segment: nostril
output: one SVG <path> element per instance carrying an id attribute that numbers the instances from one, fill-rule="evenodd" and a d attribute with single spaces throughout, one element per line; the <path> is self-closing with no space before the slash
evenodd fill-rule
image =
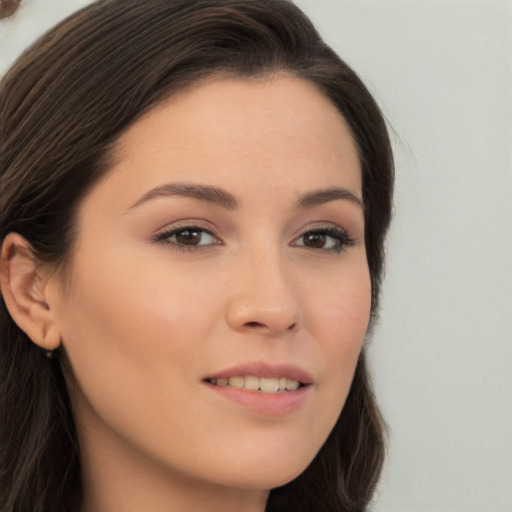
<path id="1" fill-rule="evenodd" d="M 263 324 L 259 323 L 260 322 L 250 321 L 252 322 L 248 322 L 245 324 L 249 327 L 263 327 Z"/>
<path id="2" fill-rule="evenodd" d="M 245 327 L 259 329 L 267 328 L 271 329 L 270 324 L 268 327 L 266 323 L 262 323 L 255 321 L 245 322 Z M 281 329 L 278 330 L 281 331 L 288 330 L 293 331 L 298 323 L 294 322 L 287 327 L 284 327 Z"/>

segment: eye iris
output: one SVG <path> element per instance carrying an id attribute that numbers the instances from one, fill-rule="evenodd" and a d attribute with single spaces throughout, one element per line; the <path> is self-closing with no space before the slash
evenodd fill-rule
<path id="1" fill-rule="evenodd" d="M 201 237 L 202 233 L 197 230 L 186 229 L 182 229 L 179 233 L 176 234 L 176 241 L 181 244 L 188 245 L 198 245 L 201 241 Z"/>
<path id="2" fill-rule="evenodd" d="M 308 247 L 317 248 L 322 248 L 325 246 L 326 242 L 326 235 L 321 233 L 310 233 L 304 236 L 304 245 Z"/>

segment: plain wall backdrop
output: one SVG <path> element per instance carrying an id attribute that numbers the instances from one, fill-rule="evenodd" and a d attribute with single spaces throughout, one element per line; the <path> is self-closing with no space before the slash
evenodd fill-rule
<path id="1" fill-rule="evenodd" d="M 356 70 L 375 95 L 391 127 L 397 165 L 396 212 L 388 243 L 387 273 L 382 300 L 382 318 L 370 346 L 374 383 L 390 433 L 389 458 L 374 508 L 375 512 L 512 512 L 512 184 L 512 1 L 500 0 L 296 0 L 316 24 L 326 41 Z M 61 18 L 90 1 L 84 0 L 25 0 L 15 19 L 0 22 L 0 75 L 29 42 Z"/>

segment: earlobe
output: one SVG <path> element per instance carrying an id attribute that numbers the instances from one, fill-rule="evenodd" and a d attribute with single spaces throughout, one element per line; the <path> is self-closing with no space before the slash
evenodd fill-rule
<path id="1" fill-rule="evenodd" d="M 39 265 L 32 248 L 25 238 L 16 233 L 9 233 L 3 241 L 0 259 L 0 286 L 2 295 L 7 308 L 11 316 L 20 329 L 24 331 L 35 344 L 48 351 L 55 350 L 60 344 L 61 340 L 60 333 L 50 306 L 46 300 L 46 289 L 48 281 L 48 271 L 45 271 L 43 266 Z"/>

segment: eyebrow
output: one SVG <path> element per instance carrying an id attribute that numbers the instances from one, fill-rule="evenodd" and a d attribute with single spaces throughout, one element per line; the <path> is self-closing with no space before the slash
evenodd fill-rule
<path id="1" fill-rule="evenodd" d="M 342 200 L 349 201 L 358 206 L 364 209 L 363 201 L 357 197 L 354 193 L 344 188 L 332 187 L 334 188 L 321 189 L 307 193 L 299 198 L 296 203 L 297 208 L 302 209 L 306 209 L 329 202 L 337 200 Z"/>
<path id="2" fill-rule="evenodd" d="M 232 194 L 220 188 L 212 186 L 189 183 L 173 183 L 156 187 L 145 194 L 129 208 L 134 208 L 145 202 L 149 201 L 156 198 L 177 196 L 197 199 L 201 201 L 212 203 L 220 206 L 228 210 L 235 210 L 238 206 L 238 201 Z"/>
<path id="3" fill-rule="evenodd" d="M 238 208 L 239 202 L 235 196 L 224 189 L 212 186 L 193 183 L 180 182 L 161 185 L 152 189 L 146 193 L 128 209 L 132 209 L 144 203 L 157 198 L 174 197 L 174 196 L 191 198 L 218 205 L 228 210 L 234 210 Z M 298 209 L 308 209 L 329 202 L 337 200 L 343 200 L 348 201 L 364 209 L 363 202 L 352 192 L 344 188 L 333 187 L 333 188 L 322 189 L 309 192 L 303 195 L 296 201 L 295 206 Z"/>

